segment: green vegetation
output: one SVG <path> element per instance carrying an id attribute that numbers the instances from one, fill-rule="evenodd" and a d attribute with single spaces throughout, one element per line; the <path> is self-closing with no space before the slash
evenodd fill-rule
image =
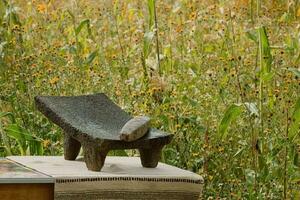
<path id="1" fill-rule="evenodd" d="M 299 133 L 300 111 L 300 71 L 299 67 L 300 57 L 300 3 L 296 0 L 234 0 L 208 0 L 204 1 L 196 0 L 154 0 L 100 1 L 92 0 L 42 1 L 0 0 L 0 149 L 0 155 L 62 155 L 61 130 L 41 115 L 34 106 L 33 97 L 37 95 L 72 95 L 103 92 L 126 110 L 134 115 L 149 115 L 153 120 L 153 126 L 174 134 L 174 141 L 163 151 L 163 162 L 199 173 L 205 178 L 204 199 L 300 199 L 300 140 Z M 135 151 L 115 151 L 114 155 L 136 155 Z"/>

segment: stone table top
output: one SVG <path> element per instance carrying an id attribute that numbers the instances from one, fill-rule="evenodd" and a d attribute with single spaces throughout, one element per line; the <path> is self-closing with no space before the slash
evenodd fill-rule
<path id="1" fill-rule="evenodd" d="M 15 162 L 9 159 L 4 158 L 0 158 L 0 184 L 7 184 L 30 183 L 28 184 L 37 183 L 54 183 L 54 178 L 39 172 L 31 168 L 29 168 L 25 166 Z"/>
<path id="2" fill-rule="evenodd" d="M 194 183 L 203 184 L 203 178 L 199 175 L 192 172 L 159 162 L 157 168 L 144 168 L 140 165 L 140 161 L 139 157 L 113 156 L 107 156 L 107 159 L 103 167 L 103 170 L 99 172 L 90 171 L 86 168 L 82 157 L 78 157 L 75 161 L 70 161 L 66 160 L 61 156 L 9 156 L 8 158 L 14 161 L 43 173 L 49 175 L 58 179 L 62 178 L 66 178 L 109 177 L 136 177 L 159 178 L 163 178 L 189 180 Z"/>
<path id="3" fill-rule="evenodd" d="M 49 175 L 55 179 L 55 200 L 63 200 L 110 199 L 145 199 L 149 200 L 158 199 L 180 200 L 184 199 L 193 200 L 198 200 L 201 194 L 204 181 L 202 177 L 195 173 L 159 162 L 157 168 L 145 168 L 140 165 L 140 159 L 137 157 L 122 157 L 108 156 L 102 170 L 98 172 L 88 170 L 86 167 L 82 157 L 80 157 L 73 161 L 66 160 L 61 156 L 12 156 L 8 158 L 23 165 Z"/>

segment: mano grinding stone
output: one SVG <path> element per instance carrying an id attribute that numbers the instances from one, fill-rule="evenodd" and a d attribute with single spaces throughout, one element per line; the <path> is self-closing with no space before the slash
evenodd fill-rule
<path id="1" fill-rule="evenodd" d="M 139 116 L 141 117 L 136 117 L 128 121 L 122 128 L 120 132 L 120 140 L 128 142 L 134 141 L 142 137 L 148 132 L 150 125 L 150 118 L 145 116 Z"/>

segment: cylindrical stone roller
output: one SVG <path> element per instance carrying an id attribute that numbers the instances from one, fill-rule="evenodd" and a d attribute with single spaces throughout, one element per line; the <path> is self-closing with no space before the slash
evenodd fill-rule
<path id="1" fill-rule="evenodd" d="M 136 117 L 128 121 L 122 128 L 120 132 L 120 140 L 127 141 L 127 142 L 134 141 L 142 137 L 148 132 L 150 125 L 150 118 L 145 116 L 139 116 L 141 117 Z"/>

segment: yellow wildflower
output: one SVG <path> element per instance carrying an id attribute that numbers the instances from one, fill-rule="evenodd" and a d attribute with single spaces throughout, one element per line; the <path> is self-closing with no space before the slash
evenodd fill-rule
<path id="1" fill-rule="evenodd" d="M 51 143 L 49 139 L 45 139 L 47 140 L 43 140 L 43 147 L 48 147 Z"/>
<path id="2" fill-rule="evenodd" d="M 296 15 L 298 16 L 296 17 L 300 17 L 300 8 L 298 8 L 297 11 Z"/>
<path id="3" fill-rule="evenodd" d="M 38 12 L 43 13 L 47 12 L 46 11 L 47 5 L 44 3 L 40 3 L 42 4 L 38 4 L 37 7 Z"/>
<path id="4" fill-rule="evenodd" d="M 183 28 L 182 25 L 178 25 L 176 28 L 176 32 L 178 33 L 182 33 L 183 32 Z"/>
<path id="5" fill-rule="evenodd" d="M 55 76 L 54 78 L 50 79 L 49 83 L 52 84 L 57 84 L 58 80 L 59 82 L 59 77 Z"/>
<path id="6" fill-rule="evenodd" d="M 192 12 L 189 17 L 191 21 L 192 20 L 195 20 L 197 17 L 197 13 L 196 12 Z"/>

